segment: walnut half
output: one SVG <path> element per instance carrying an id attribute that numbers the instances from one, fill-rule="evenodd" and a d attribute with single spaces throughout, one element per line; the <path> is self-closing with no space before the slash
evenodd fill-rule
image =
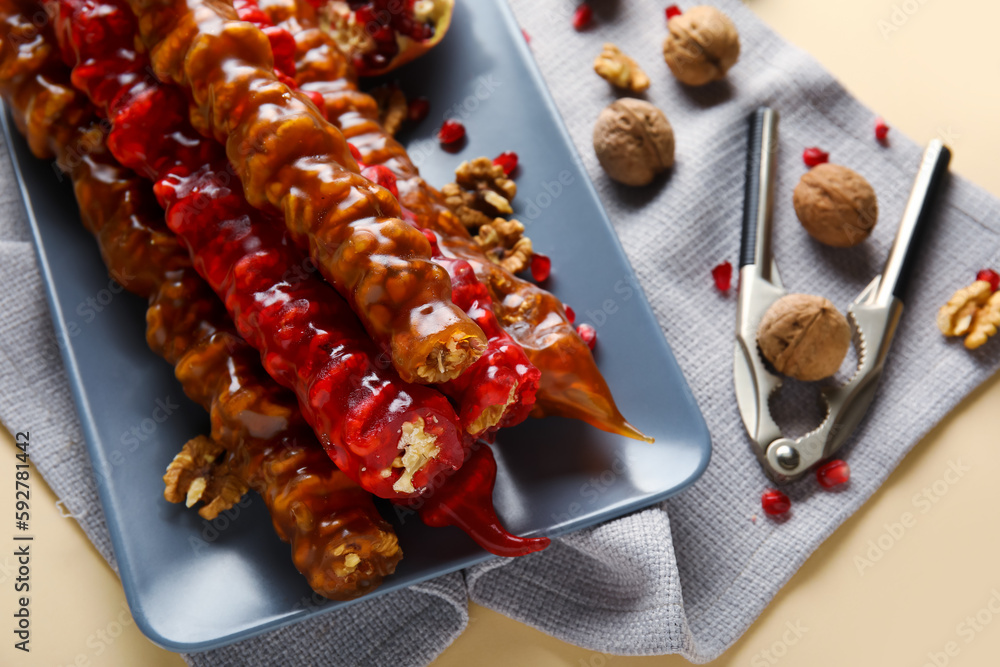
<path id="1" fill-rule="evenodd" d="M 971 325 L 969 334 L 963 343 L 967 349 L 974 350 L 986 343 L 988 339 L 997 333 L 998 326 L 1000 326 L 1000 292 L 994 292 L 985 304 L 977 310 Z"/>
<path id="2" fill-rule="evenodd" d="M 937 319 L 938 327 L 945 336 L 963 336 L 969 332 L 977 312 L 988 300 L 992 292 L 992 286 L 988 281 L 977 280 L 970 285 L 957 291 L 951 298 L 939 311 Z"/>
<path id="3" fill-rule="evenodd" d="M 248 490 L 246 483 L 239 477 L 232 474 L 222 446 L 207 436 L 199 435 L 186 443 L 169 465 L 163 478 L 165 484 L 164 498 L 171 503 L 184 502 L 188 508 L 200 501 L 205 504 L 199 509 L 199 515 L 208 520 L 214 519 L 220 513 L 236 504 Z M 220 455 L 224 458 L 217 462 Z"/>
<path id="4" fill-rule="evenodd" d="M 595 72 L 614 86 L 638 93 L 647 90 L 650 85 L 650 79 L 634 60 L 625 54 L 613 43 L 605 43 L 601 54 L 595 58 L 593 66 Z"/>
<path id="5" fill-rule="evenodd" d="M 456 178 L 454 183 L 446 184 L 442 189 L 446 204 L 452 209 L 467 228 L 476 229 L 493 221 L 496 217 L 513 213 L 510 202 L 516 194 L 517 188 L 515 183 L 505 175 L 502 167 L 494 164 L 490 158 L 481 157 L 461 163 L 455 172 Z"/>

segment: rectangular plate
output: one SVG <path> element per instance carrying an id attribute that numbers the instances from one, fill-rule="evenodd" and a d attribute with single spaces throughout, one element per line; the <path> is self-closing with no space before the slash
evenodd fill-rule
<path id="1" fill-rule="evenodd" d="M 515 208 L 537 248 L 552 257 L 554 270 L 547 286 L 599 330 L 596 357 L 624 413 L 639 428 L 656 438 L 655 445 L 627 440 L 574 421 L 555 418 L 535 420 L 503 432 L 494 448 L 500 466 L 495 496 L 499 516 L 514 534 L 554 536 L 602 522 L 661 501 L 692 483 L 709 463 L 710 441 L 706 426 L 573 146 L 509 8 L 503 0 L 459 2 L 449 34 L 433 52 L 397 74 L 410 94 L 426 95 L 434 113 L 404 140 L 430 183 L 448 183 L 459 160 L 515 149 L 521 159 Z M 216 647 L 350 604 L 302 604 L 313 594 L 289 560 L 288 547 L 275 536 L 264 503 L 250 497 L 211 523 L 163 499 L 161 476 L 186 439 L 208 430 L 207 416 L 184 396 L 169 366 L 147 349 L 144 338 L 145 304 L 110 281 L 89 234 L 82 228 L 68 182 L 58 183 L 53 165 L 34 159 L 3 113 L 4 123 L 48 291 L 50 306 L 93 465 L 126 596 L 137 624 L 151 640 L 173 651 L 197 651 Z M 375 596 L 490 559 L 457 529 L 429 529 L 415 519 L 402 521 L 389 509 L 406 556 Z M 459 117 L 468 128 L 468 141 L 457 154 L 440 150 L 433 136 L 445 117 Z"/>

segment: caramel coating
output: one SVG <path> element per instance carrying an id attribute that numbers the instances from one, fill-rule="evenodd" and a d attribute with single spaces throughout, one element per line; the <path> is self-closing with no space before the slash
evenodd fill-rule
<path id="1" fill-rule="evenodd" d="M 260 8 L 295 37 L 298 46 L 296 79 L 302 89 L 322 93 L 328 117 L 360 152 L 366 164 L 385 164 L 397 177 L 400 203 L 415 214 L 423 227 L 439 233 L 439 245 L 444 255 L 468 260 L 479 279 L 490 289 L 494 312 L 501 324 L 525 350 L 531 362 L 542 371 L 533 417 L 556 416 L 579 419 L 601 429 L 641 440 L 650 440 L 624 419 L 588 348 L 567 318 L 561 300 L 530 282 L 522 280 L 491 260 L 435 188 L 424 181 L 403 147 L 378 125 L 378 109 L 371 97 L 358 91 L 353 72 L 329 37 L 317 29 L 315 10 L 306 0 L 261 0 Z M 291 18 L 289 7 L 295 6 L 295 16 Z"/>
<path id="2" fill-rule="evenodd" d="M 878 204 L 876 195 L 871 185 L 861 175 L 846 167 L 827 163 L 818 165 L 803 175 L 793 193 L 793 204 L 800 223 L 812 237 L 824 244 L 836 247 L 853 247 L 869 237 L 878 219 Z"/>
<path id="3" fill-rule="evenodd" d="M 706 6 L 696 6 L 669 20 L 668 25 L 669 34 L 663 45 L 664 59 L 674 76 L 685 85 L 698 86 L 724 78 L 729 70 L 738 60 L 740 53 L 740 42 L 737 29 L 729 17 L 714 7 Z"/>
<path id="4" fill-rule="evenodd" d="M 391 527 L 379 516 L 371 497 L 337 470 L 298 415 L 293 397 L 263 374 L 257 353 L 233 333 L 221 304 L 192 269 L 186 252 L 166 229 L 149 186 L 114 161 L 103 146 L 103 134 L 86 99 L 72 89 L 49 26 L 38 27 L 32 14 L 20 14 L 9 0 L 0 1 L 0 91 L 37 157 L 57 157 L 61 167 L 71 175 L 83 223 L 96 237 L 110 270 L 130 291 L 152 299 L 147 315 L 147 338 L 151 347 L 174 365 L 186 393 L 211 412 L 213 441 L 226 447 L 228 457 L 222 464 L 230 477 L 262 493 L 279 535 L 291 544 L 294 563 L 318 593 L 336 599 L 350 599 L 373 589 L 402 557 Z M 232 500 L 233 489 L 219 489 L 222 505 Z"/>
<path id="5" fill-rule="evenodd" d="M 815 381 L 831 376 L 837 371 L 845 358 L 851 341 L 851 331 L 846 319 L 829 300 L 822 297 L 803 294 L 790 294 L 781 298 L 770 307 L 761 320 L 758 330 L 757 339 L 762 354 L 778 372 L 803 381 Z"/>
<path id="6" fill-rule="evenodd" d="M 593 132 L 593 143 L 595 152 L 602 167 L 610 178 L 626 185 L 641 186 L 649 184 L 658 174 L 671 167 L 674 162 L 674 135 L 671 125 L 662 111 L 648 102 L 630 98 L 623 98 L 606 107 L 599 116 Z"/>
<path id="7" fill-rule="evenodd" d="M 239 20 L 233 6 L 208 0 L 129 0 L 158 78 L 189 90 L 195 107 L 192 117 L 201 131 L 225 143 L 227 154 L 242 182 L 247 201 L 256 208 L 280 211 L 295 243 L 307 250 L 325 278 L 347 299 L 372 337 L 389 348 L 392 362 L 405 382 L 437 383 L 455 378 L 485 351 L 486 337 L 476 324 L 450 301 L 451 283 L 445 270 L 430 260 L 431 248 L 424 234 L 400 218 L 400 205 L 387 189 L 376 186 L 359 174 L 343 134 L 320 114 L 302 92 L 292 90 L 275 76 L 268 37 L 254 25 Z"/>

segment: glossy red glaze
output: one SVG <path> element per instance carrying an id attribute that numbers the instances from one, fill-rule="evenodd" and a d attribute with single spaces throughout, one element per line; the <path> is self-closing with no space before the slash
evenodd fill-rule
<path id="1" fill-rule="evenodd" d="M 423 420 L 425 430 L 436 436 L 440 453 L 414 475 L 413 485 L 418 490 L 440 473 L 449 473 L 461 464 L 469 440 L 459 432 L 457 415 L 445 397 L 431 388 L 402 382 L 340 296 L 315 274 L 312 263 L 294 247 L 284 226 L 248 205 L 226 162 L 222 146 L 197 134 L 187 121 L 188 102 L 179 89 L 162 85 L 144 75 L 149 62 L 132 48 L 131 12 L 115 0 L 61 0 L 59 30 L 66 51 L 74 55 L 74 81 L 105 111 L 113 126 L 108 138 L 109 149 L 123 164 L 155 180 L 157 197 L 167 210 L 167 222 L 190 250 L 197 270 L 224 302 L 240 334 L 260 352 L 264 366 L 276 381 L 294 391 L 306 418 L 337 465 L 370 492 L 390 499 L 415 495 L 392 487 L 400 477 L 400 469 L 390 467 L 398 455 L 401 424 Z M 115 39 L 87 40 L 88 29 L 107 35 L 113 24 Z"/>
<path id="2" fill-rule="evenodd" d="M 472 449 L 470 457 L 445 487 L 431 491 L 426 497 L 413 501 L 413 505 L 426 525 L 438 527 L 451 526 L 459 527 L 469 535 L 481 546 L 496 555 L 511 557 L 523 556 L 546 548 L 551 543 L 547 537 L 525 538 L 513 535 L 503 528 L 493 508 L 492 499 L 497 469 L 495 459 L 489 446 L 482 444 Z"/>

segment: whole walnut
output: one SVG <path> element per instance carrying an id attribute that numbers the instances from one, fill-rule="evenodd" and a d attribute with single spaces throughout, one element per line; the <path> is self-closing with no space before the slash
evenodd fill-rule
<path id="1" fill-rule="evenodd" d="M 815 381 L 833 375 L 839 368 L 847 354 L 851 339 L 851 331 L 846 319 L 829 300 L 822 297 L 803 294 L 789 294 L 774 303 L 763 316 L 758 328 L 757 341 L 762 353 L 778 372 L 803 381 Z"/>
<path id="2" fill-rule="evenodd" d="M 648 102 L 631 98 L 622 98 L 605 108 L 600 114 L 594 128 L 593 137 L 594 150 L 602 167 L 611 178 L 626 185 L 637 186 L 647 185 L 658 174 L 671 167 L 674 162 L 674 136 L 672 128 L 662 111 Z"/>
<path id="3" fill-rule="evenodd" d="M 714 7 L 698 5 L 668 20 L 669 34 L 663 45 L 664 59 L 676 78 L 686 85 L 699 86 L 724 78 L 729 70 L 738 60 L 740 53 L 740 42 L 737 30 L 730 18 Z"/>
<path id="4" fill-rule="evenodd" d="M 793 199 L 794 208 L 801 224 L 812 237 L 824 244 L 836 247 L 850 247 L 862 242 L 869 236 L 877 221 L 878 209 L 876 194 L 867 180 L 849 168 L 828 163 L 819 165 L 804 174 L 794 190 Z"/>

